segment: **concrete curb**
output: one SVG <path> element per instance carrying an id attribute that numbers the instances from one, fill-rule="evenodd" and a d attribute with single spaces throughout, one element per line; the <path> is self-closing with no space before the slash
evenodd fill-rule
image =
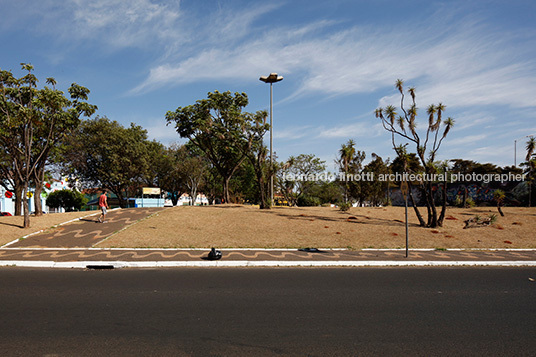
<path id="1" fill-rule="evenodd" d="M 88 261 L 66 262 L 42 261 L 0 261 L 0 267 L 6 266 L 11 267 L 50 268 L 79 269 L 85 269 L 89 266 L 93 267 L 110 268 L 155 268 L 188 267 L 202 268 L 225 267 L 452 267 L 456 266 L 477 267 L 509 267 L 536 266 L 536 261 L 413 261 L 410 260 L 406 261 L 135 261 Z"/>

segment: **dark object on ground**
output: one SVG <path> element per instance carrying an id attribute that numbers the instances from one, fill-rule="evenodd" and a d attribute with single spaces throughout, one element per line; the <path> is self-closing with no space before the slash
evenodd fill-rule
<path id="1" fill-rule="evenodd" d="M 214 249 L 216 248 L 212 248 L 208 255 L 208 259 L 211 260 L 218 260 L 222 258 L 222 252 L 219 250 Z"/>
<path id="2" fill-rule="evenodd" d="M 114 269 L 114 266 L 110 264 L 108 265 L 87 265 L 86 268 L 87 269 L 101 270 Z"/>
<path id="3" fill-rule="evenodd" d="M 325 253 L 325 252 L 320 250 L 317 248 L 301 248 L 299 249 L 298 250 L 298 251 L 302 251 L 312 253 Z"/>
<path id="4" fill-rule="evenodd" d="M 485 227 L 490 226 L 497 221 L 497 216 L 493 214 L 486 218 L 482 218 L 478 216 L 473 217 L 463 222 L 465 223 L 464 229 L 471 228 Z"/>

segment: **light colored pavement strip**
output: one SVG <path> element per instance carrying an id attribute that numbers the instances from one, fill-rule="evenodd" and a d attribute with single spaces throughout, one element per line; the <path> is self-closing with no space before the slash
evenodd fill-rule
<path id="1" fill-rule="evenodd" d="M 399 250 L 368 250 L 364 251 L 326 250 L 320 253 L 285 249 L 274 250 L 250 249 L 224 249 L 222 260 L 212 261 L 206 260 L 208 250 L 192 249 L 29 249 L 0 249 L 0 266 L 40 267 L 49 268 L 84 268 L 88 266 L 145 268 L 168 267 L 331 267 L 364 267 L 445 266 L 536 266 L 536 250 L 471 251 L 449 250 L 445 251 L 411 250 L 409 258 L 405 258 L 404 252 Z"/>
<path id="2" fill-rule="evenodd" d="M 43 261 L 0 261 L 0 266 L 32 267 L 33 268 L 87 268 L 91 266 L 102 267 L 125 268 L 154 268 L 177 267 L 450 267 L 448 266 L 488 267 L 493 266 L 500 267 L 536 266 L 536 261 L 129 261 L 93 261 L 65 262 Z"/>

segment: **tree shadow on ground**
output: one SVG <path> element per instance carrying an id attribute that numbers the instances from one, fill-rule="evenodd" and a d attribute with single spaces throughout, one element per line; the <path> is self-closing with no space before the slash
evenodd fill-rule
<path id="1" fill-rule="evenodd" d="M 263 211 L 263 212 L 292 220 L 296 220 L 307 221 L 316 220 L 328 222 L 346 222 L 352 224 L 359 224 L 387 226 L 404 226 L 405 222 L 398 220 L 394 220 L 378 218 L 373 218 L 368 216 L 362 215 L 353 215 L 342 212 L 338 212 L 341 216 L 340 218 L 336 217 L 328 217 L 320 215 L 308 214 L 300 214 L 296 215 L 292 214 L 287 214 L 282 212 L 270 211 Z M 417 224 L 413 223 L 409 223 L 409 227 L 421 227 Z"/>
<path id="2" fill-rule="evenodd" d="M 3 222 L 0 222 L 0 225 L 10 226 L 20 228 L 24 228 L 24 226 L 22 225 L 15 224 Z"/>

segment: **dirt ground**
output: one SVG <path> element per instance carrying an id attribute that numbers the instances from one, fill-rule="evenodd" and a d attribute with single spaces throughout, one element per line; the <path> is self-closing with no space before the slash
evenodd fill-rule
<path id="1" fill-rule="evenodd" d="M 288 208 L 278 207 L 271 210 L 260 210 L 253 206 L 221 205 L 198 207 L 175 207 L 167 209 L 148 219 L 139 222 L 102 243 L 97 247 L 120 247 L 205 248 L 209 247 L 230 248 L 302 248 L 306 247 L 359 249 L 366 248 L 405 248 L 405 216 L 403 207 L 364 208 L 353 208 L 346 212 L 342 212 L 335 208 Z M 418 227 L 418 222 L 412 209 L 408 209 L 409 223 L 409 242 L 411 248 L 536 248 L 536 208 L 503 208 L 506 217 L 500 217 L 495 207 L 463 209 L 452 208 L 448 210 L 443 227 L 432 229 Z M 488 227 L 464 229 L 464 221 L 476 215 L 485 218 L 493 214 L 497 215 L 496 223 Z M 426 209 L 421 209 L 424 216 Z"/>
<path id="2" fill-rule="evenodd" d="M 209 247 L 230 248 L 303 248 L 307 247 L 360 249 L 365 248 L 405 248 L 404 207 L 363 208 L 352 208 L 347 212 L 342 212 L 335 208 L 292 208 L 278 207 L 271 210 L 260 210 L 254 206 L 221 205 L 197 207 L 175 207 L 166 209 L 147 219 L 142 220 L 101 243 L 98 247 L 171 248 L 205 248 Z M 411 248 L 536 248 L 536 208 L 504 208 L 505 217 L 500 217 L 495 207 L 466 209 L 449 208 L 443 227 L 432 229 L 418 227 L 414 212 L 409 208 L 409 242 Z M 26 235 L 97 211 L 45 215 L 41 217 L 31 217 L 31 229 L 22 229 L 23 217 L 0 217 L 0 246 Z M 464 221 L 476 215 L 485 218 L 492 214 L 498 215 L 496 223 L 489 227 L 464 229 Z M 424 216 L 425 210 L 421 209 Z"/>
<path id="3" fill-rule="evenodd" d="M 97 213 L 97 211 L 87 211 L 83 212 L 55 213 L 42 215 L 41 217 L 30 216 L 30 228 L 23 229 L 23 216 L 0 216 L 0 246 L 1 246 L 26 235 L 46 229 L 67 221 L 92 214 L 93 213 Z"/>

